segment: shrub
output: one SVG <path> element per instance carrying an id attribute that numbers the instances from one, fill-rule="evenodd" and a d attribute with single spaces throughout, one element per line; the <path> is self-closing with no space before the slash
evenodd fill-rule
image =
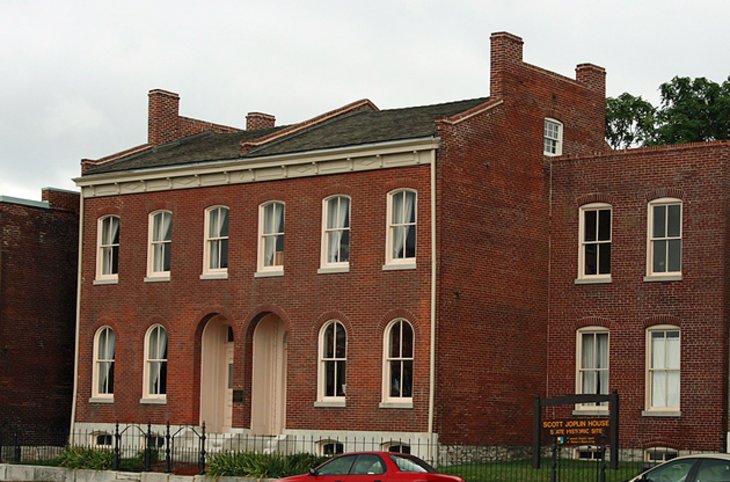
<path id="1" fill-rule="evenodd" d="M 95 448 L 76 446 L 67 446 L 57 458 L 57 464 L 62 467 L 69 468 L 75 468 L 101 470 L 109 470 L 112 466 L 114 454 L 111 451 Z"/>
<path id="2" fill-rule="evenodd" d="M 311 468 L 321 464 L 326 458 L 303 453 L 291 455 L 266 454 L 239 452 L 229 452 L 213 455 L 210 459 L 207 471 L 210 476 L 231 476 L 261 478 L 276 478 L 305 473 Z"/>

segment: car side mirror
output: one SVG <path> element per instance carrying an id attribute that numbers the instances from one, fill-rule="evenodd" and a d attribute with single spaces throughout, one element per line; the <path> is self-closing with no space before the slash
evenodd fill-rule
<path id="1" fill-rule="evenodd" d="M 317 474 L 317 470 L 315 468 L 311 468 L 308 470 L 308 474 L 311 476 L 316 476 Z"/>

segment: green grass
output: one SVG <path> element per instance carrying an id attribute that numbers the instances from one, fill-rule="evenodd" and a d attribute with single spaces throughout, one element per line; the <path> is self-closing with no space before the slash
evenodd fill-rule
<path id="1" fill-rule="evenodd" d="M 468 482 L 550 482 L 552 473 L 552 459 L 542 459 L 540 469 L 536 470 L 532 468 L 531 460 L 524 460 L 508 462 L 503 462 L 464 464 L 438 468 L 440 472 L 462 476 Z M 559 463 L 557 480 L 561 482 L 599 482 L 600 462 L 562 459 Z M 611 469 L 607 461 L 605 474 L 607 482 L 621 482 L 629 479 L 641 472 L 643 464 L 639 462 L 631 462 L 621 463 L 618 470 Z"/>

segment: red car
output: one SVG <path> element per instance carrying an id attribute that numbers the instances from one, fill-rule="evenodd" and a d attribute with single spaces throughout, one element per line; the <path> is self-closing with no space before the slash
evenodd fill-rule
<path id="1" fill-rule="evenodd" d="M 358 452 L 345 454 L 332 458 L 316 468 L 310 470 L 308 474 L 289 477 L 280 480 L 279 482 L 465 482 L 461 477 L 436 473 L 435 469 L 422 460 L 409 454 L 389 452 Z"/>

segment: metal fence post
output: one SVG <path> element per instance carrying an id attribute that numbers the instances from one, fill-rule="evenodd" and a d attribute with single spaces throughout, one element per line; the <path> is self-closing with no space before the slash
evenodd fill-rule
<path id="1" fill-rule="evenodd" d="M 602 433 L 601 438 L 601 449 L 600 456 L 601 454 L 600 477 L 600 482 L 606 482 L 606 463 L 605 459 L 606 447 L 606 435 Z"/>
<path id="2" fill-rule="evenodd" d="M 170 424 L 168 419 L 166 427 L 166 434 L 165 463 L 165 473 L 172 473 L 171 462 L 170 438 Z"/>
<path id="3" fill-rule="evenodd" d="M 533 411 L 533 446 L 532 463 L 533 469 L 540 469 L 541 435 L 541 399 L 538 393 L 535 397 Z"/>
<path id="4" fill-rule="evenodd" d="M 206 436 L 205 433 L 205 421 L 202 424 L 202 433 L 200 437 L 199 465 L 199 475 L 204 475 L 205 473 L 206 458 L 205 447 Z"/>
<path id="5" fill-rule="evenodd" d="M 554 439 L 553 443 L 552 452 L 552 461 L 551 478 L 551 482 L 557 482 L 557 452 L 558 448 L 557 439 Z"/>
<path id="6" fill-rule="evenodd" d="M 152 456 L 151 445 L 152 441 L 151 428 L 151 424 L 149 421 L 147 427 L 147 432 L 145 438 L 146 442 L 145 446 L 144 461 L 145 463 L 144 470 L 148 472 L 151 471 L 152 462 L 151 460 Z"/>
<path id="7" fill-rule="evenodd" d="M 115 442 L 114 452 L 113 467 L 114 470 L 119 470 L 120 464 L 120 444 L 121 436 L 119 430 L 119 423 L 117 422 L 115 426 L 115 432 L 114 436 Z"/>
<path id="8" fill-rule="evenodd" d="M 21 459 L 21 458 L 20 436 L 17 427 L 14 434 L 14 459 L 15 463 L 20 463 Z"/>

